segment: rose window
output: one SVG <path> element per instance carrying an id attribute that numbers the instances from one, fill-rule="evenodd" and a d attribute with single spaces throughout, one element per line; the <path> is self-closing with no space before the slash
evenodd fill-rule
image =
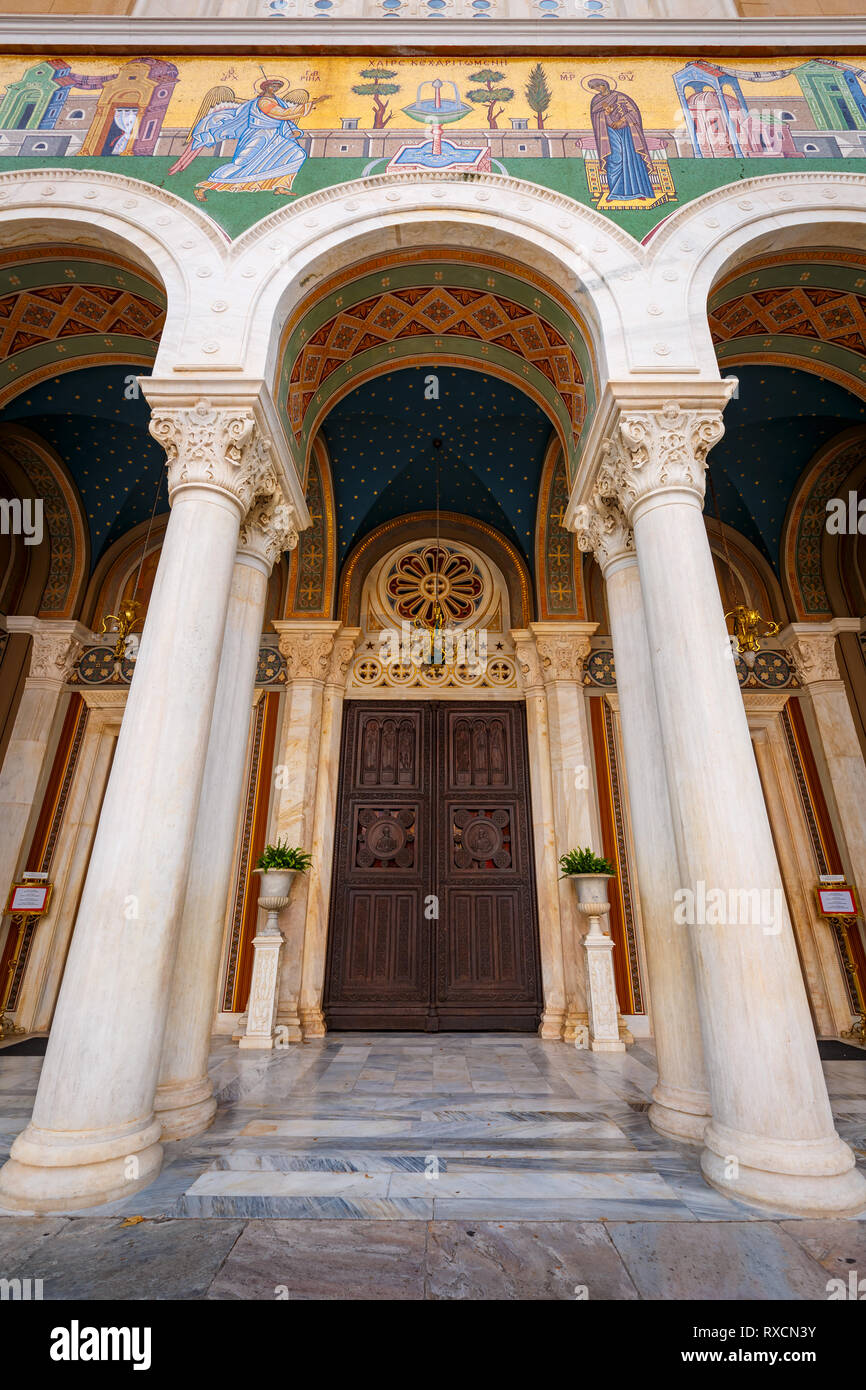
<path id="1" fill-rule="evenodd" d="M 432 624 L 435 617 L 434 609 L 437 597 L 446 623 L 466 623 L 477 609 L 483 593 L 482 577 L 473 561 L 467 556 L 443 546 L 430 545 L 401 557 L 394 565 L 387 579 L 385 590 L 398 616 L 411 622 L 417 620 L 426 625 Z"/>

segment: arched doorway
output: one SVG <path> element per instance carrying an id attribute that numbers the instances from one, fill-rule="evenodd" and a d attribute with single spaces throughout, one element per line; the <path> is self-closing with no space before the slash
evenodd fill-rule
<path id="1" fill-rule="evenodd" d="M 362 631 L 347 686 L 342 737 L 324 1008 L 329 1029 L 367 1029 L 536 1031 L 541 1016 L 542 998 L 525 712 L 513 652 L 509 587 L 493 557 L 451 533 L 458 518 L 448 513 L 441 534 L 423 534 L 376 557 L 370 546 L 360 604 Z M 447 628 L 441 662 L 423 640 L 431 578 L 440 591 Z"/>

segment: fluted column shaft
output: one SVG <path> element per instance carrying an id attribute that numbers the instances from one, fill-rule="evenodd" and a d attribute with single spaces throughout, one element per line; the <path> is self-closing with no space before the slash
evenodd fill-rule
<path id="1" fill-rule="evenodd" d="M 160 1125 L 153 1108 L 177 937 L 208 742 L 222 639 L 240 522 L 267 474 L 270 443 L 260 436 L 252 409 L 201 402 L 154 411 L 150 430 L 167 449 L 171 513 L 85 884 L 31 1122 L 16 1140 L 0 1178 L 0 1205 L 41 1211 L 93 1205 L 130 1194 L 153 1179 L 161 1164 Z"/>

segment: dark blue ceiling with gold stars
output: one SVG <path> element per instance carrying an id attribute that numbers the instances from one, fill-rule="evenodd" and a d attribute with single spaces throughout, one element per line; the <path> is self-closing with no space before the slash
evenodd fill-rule
<path id="1" fill-rule="evenodd" d="M 0 416 L 4 421 L 21 420 L 54 448 L 69 469 L 81 495 L 90 532 L 92 567 L 111 544 L 151 515 L 158 480 L 165 474 L 165 453 L 147 432 L 150 410 L 143 396 L 126 399 L 134 377 L 143 374 L 140 366 L 119 364 L 69 372 L 41 383 L 11 401 Z M 168 511 L 164 480 L 156 513 Z"/>
<path id="2" fill-rule="evenodd" d="M 543 459 L 552 431 L 550 420 L 525 393 L 493 377 L 467 369 L 429 365 L 400 370 L 360 386 L 333 407 L 322 427 L 332 462 L 340 562 L 359 539 L 383 522 L 407 513 L 435 509 L 436 471 L 432 439 L 441 438 L 440 509 L 460 513 L 485 521 L 511 538 L 532 565 L 537 488 Z M 439 379 L 439 400 L 425 400 L 425 380 L 433 372 Z"/>
<path id="3" fill-rule="evenodd" d="M 866 405 L 843 388 L 810 373 L 779 366 L 743 365 L 732 369 L 740 381 L 738 399 L 732 400 L 725 411 L 725 435 L 709 456 L 721 519 L 752 541 L 779 573 L 781 536 L 786 510 L 798 478 L 817 450 L 841 430 L 866 420 Z M 715 516 L 712 493 L 708 485 L 704 511 L 708 515 Z"/>

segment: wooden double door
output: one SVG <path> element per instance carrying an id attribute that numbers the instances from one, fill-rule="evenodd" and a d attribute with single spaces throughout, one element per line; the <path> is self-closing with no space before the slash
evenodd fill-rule
<path id="1" fill-rule="evenodd" d="M 535 1031 L 539 1023 L 542 1001 L 526 746 L 525 710 L 522 703 L 351 702 L 345 704 L 332 886 L 324 1008 L 330 1029 L 479 1030 Z"/>

